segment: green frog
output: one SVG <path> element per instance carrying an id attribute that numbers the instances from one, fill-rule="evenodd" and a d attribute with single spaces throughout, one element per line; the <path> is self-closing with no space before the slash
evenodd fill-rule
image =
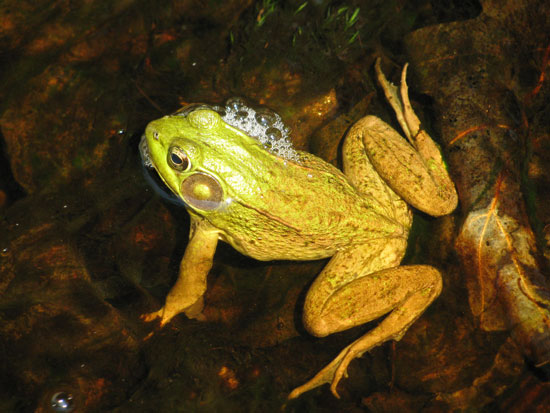
<path id="1" fill-rule="evenodd" d="M 285 127 L 269 127 L 280 120 L 272 115 L 257 118 L 268 126 L 266 134 L 273 139 L 262 139 L 229 122 L 223 110 L 203 105 L 192 105 L 148 124 L 141 146 L 144 156 L 172 192 L 184 202 L 191 218 L 190 239 L 181 262 L 178 278 L 161 309 L 141 317 L 147 321 L 159 319 L 162 327 L 180 312 L 191 318 L 200 318 L 209 273 L 218 241 L 227 242 L 241 253 L 259 260 L 312 260 L 332 257 L 308 290 L 303 311 L 303 323 L 307 331 L 316 336 L 321 337 L 357 326 L 386 315 L 379 325 L 343 349 L 339 355 L 310 380 L 290 393 L 290 399 L 327 382 L 333 394 L 338 398 L 337 387 L 352 360 L 388 340 L 399 340 L 411 325 L 440 293 L 442 286 L 441 274 L 436 268 L 424 265 L 399 266 L 406 249 L 412 214 L 408 204 L 433 216 L 440 216 L 451 213 L 457 205 L 457 195 L 438 147 L 423 129 L 410 104 L 406 79 L 407 64 L 402 70 L 400 89 L 388 82 L 383 73 L 378 59 L 374 66 L 377 77 L 404 133 L 405 138 L 376 116 L 365 116 L 349 129 L 343 145 L 343 172 L 312 154 L 287 148 L 280 144 Z M 237 107 L 233 120 L 248 114 Z"/>

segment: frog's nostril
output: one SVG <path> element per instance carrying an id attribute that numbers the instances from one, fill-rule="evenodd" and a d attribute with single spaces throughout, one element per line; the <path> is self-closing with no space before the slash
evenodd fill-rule
<path id="1" fill-rule="evenodd" d="M 159 139 L 159 133 L 153 124 L 155 122 L 152 122 L 148 124 L 145 130 L 145 135 L 149 137 L 151 137 L 152 136 L 155 141 L 158 141 Z"/>

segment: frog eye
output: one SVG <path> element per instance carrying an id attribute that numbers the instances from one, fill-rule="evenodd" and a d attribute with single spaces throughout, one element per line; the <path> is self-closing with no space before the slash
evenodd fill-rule
<path id="1" fill-rule="evenodd" d="M 174 169 L 178 171 L 183 171 L 181 172 L 187 171 L 190 167 L 190 161 L 185 151 L 178 147 L 171 147 L 168 152 L 168 162 L 170 166 Z"/>
<path id="2" fill-rule="evenodd" d="M 185 117 L 189 115 L 192 112 L 199 109 L 212 109 L 212 107 L 206 104 L 200 103 L 193 103 L 181 108 L 173 114 L 175 115 L 173 116 L 181 116 Z"/>
<path id="3" fill-rule="evenodd" d="M 223 197 L 223 191 L 218 181 L 210 175 L 203 173 L 195 173 L 184 180 L 181 185 L 181 191 L 184 202 L 193 207 L 202 210 L 212 210 L 217 208 L 222 203 Z"/>

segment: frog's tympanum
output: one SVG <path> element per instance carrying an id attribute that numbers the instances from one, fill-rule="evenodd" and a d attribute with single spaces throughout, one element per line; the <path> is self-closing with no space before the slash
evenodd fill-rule
<path id="1" fill-rule="evenodd" d="M 351 126 L 343 145 L 343 173 L 318 157 L 290 148 L 284 136 L 288 131 L 277 114 L 263 110 L 254 112 L 237 99 L 229 101 L 225 108 L 194 104 L 150 123 L 147 127 L 141 146 L 145 162 L 154 168 L 171 191 L 184 202 L 191 217 L 190 240 L 181 262 L 178 279 L 159 311 L 143 316 L 147 322 L 159 318 L 162 326 L 181 312 L 195 319 L 201 315 L 207 275 L 211 267 L 218 240 L 223 240 L 242 253 L 259 260 L 311 260 L 332 257 L 307 293 L 303 313 L 303 324 L 311 334 L 321 337 L 357 326 L 386 315 L 379 325 L 343 349 L 339 355 L 308 382 L 292 391 L 289 397 L 293 398 L 324 383 L 331 383 L 331 391 L 337 396 L 337 387 L 351 361 L 387 340 L 398 340 L 439 294 L 442 287 L 441 273 L 436 269 L 425 265 L 399 266 L 406 249 L 412 215 L 407 203 L 433 216 L 449 214 L 456 208 L 457 196 L 437 146 L 423 129 L 409 102 L 405 67 L 402 73 L 400 89 L 388 82 L 381 72 L 379 60 L 375 66 L 378 79 L 404 133 L 406 139 L 377 117 L 366 116 Z M 249 122 L 251 111 L 256 121 Z"/>

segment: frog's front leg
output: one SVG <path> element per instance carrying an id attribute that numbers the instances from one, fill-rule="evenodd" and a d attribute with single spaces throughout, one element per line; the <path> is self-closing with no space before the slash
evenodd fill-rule
<path id="1" fill-rule="evenodd" d="M 441 274 L 435 268 L 423 265 L 405 266 L 397 266 L 401 258 L 401 254 L 394 254 L 405 246 L 406 241 L 402 239 L 376 240 L 365 245 L 338 252 L 327 265 L 308 291 L 304 308 L 304 326 L 315 336 L 324 336 L 360 325 L 388 314 L 378 326 L 346 347 L 337 357 L 308 382 L 292 391 L 288 398 L 295 398 L 301 394 L 325 383 L 331 383 L 331 391 L 338 398 L 337 386 L 342 377 L 346 375 L 347 366 L 353 359 L 388 340 L 399 340 L 411 325 L 440 293 L 442 286 Z M 381 257 L 391 267 L 372 272 L 373 266 L 379 266 Z"/>
<path id="2" fill-rule="evenodd" d="M 212 266 L 219 235 L 218 231 L 202 220 L 192 219 L 190 235 L 190 239 L 180 264 L 178 279 L 168 294 L 164 305 L 160 310 L 142 316 L 143 321 L 152 321 L 160 317 L 162 327 L 176 315 L 183 312 L 190 318 L 199 318 L 201 314 L 203 305 L 203 298 L 207 285 L 207 276 Z"/>

